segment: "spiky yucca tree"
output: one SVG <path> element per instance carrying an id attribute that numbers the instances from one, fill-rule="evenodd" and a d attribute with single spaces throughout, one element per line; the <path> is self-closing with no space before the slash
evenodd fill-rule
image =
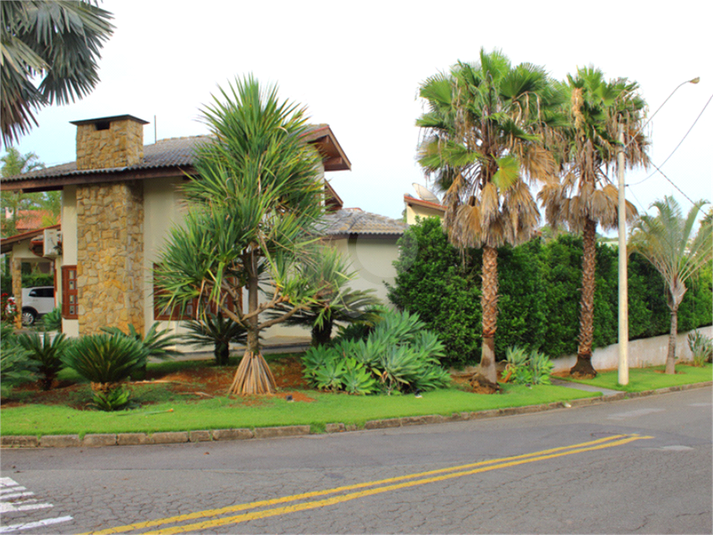
<path id="1" fill-rule="evenodd" d="M 624 151 L 626 167 L 646 166 L 648 162 L 646 151 L 648 143 L 641 132 L 645 117 L 646 104 L 637 92 L 638 85 L 625 79 L 606 80 L 600 70 L 590 67 L 578 69 L 576 76 L 568 75 L 567 82 L 560 85 L 566 98 L 564 105 L 567 123 L 558 129 L 559 158 L 561 181 L 545 184 L 538 196 L 545 208 L 547 221 L 554 227 L 564 223 L 574 232 L 581 232 L 583 236 L 582 283 L 579 342 L 577 360 L 570 374 L 582 376 L 595 376 L 596 372 L 591 363 L 594 323 L 594 308 L 596 249 L 596 232 L 599 225 L 606 229 L 616 229 L 618 224 L 618 190 L 612 183 L 610 175 L 617 158 L 619 129 L 623 130 L 625 147 Z M 626 216 L 631 222 L 636 213 L 634 206 L 627 202 Z"/>
<path id="2" fill-rule="evenodd" d="M 685 218 L 679 205 L 673 197 L 666 196 L 663 200 L 651 204 L 658 212 L 654 217 L 646 214 L 640 216 L 633 228 L 630 242 L 632 251 L 643 255 L 663 277 L 667 293 L 667 303 L 671 311 L 670 331 L 665 373 L 675 374 L 675 357 L 678 317 L 678 309 L 687 291 L 686 283 L 697 276 L 702 267 L 710 263 L 713 256 L 712 220 L 710 216 L 703 219 L 697 232 L 694 236 L 695 221 L 706 201 L 696 201 Z"/>
<path id="3" fill-rule="evenodd" d="M 479 63 L 458 63 L 446 74 L 438 74 L 425 81 L 420 88 L 420 96 L 426 100 L 429 110 L 416 121 L 425 134 L 420 148 L 419 163 L 445 193 L 444 202 L 447 207 L 445 222 L 451 242 L 460 248 L 483 247 L 482 287 L 483 347 L 480 367 L 482 377 L 494 385 L 497 379 L 494 353 L 498 306 L 497 247 L 509 243 L 514 245 L 529 240 L 539 221 L 539 210 L 527 182 L 552 180 L 555 174 L 554 159 L 542 144 L 546 126 L 555 120 L 560 98 L 542 68 L 529 64 L 523 64 L 513 67 L 507 57 L 497 51 L 490 53 L 481 50 Z"/>
<path id="4" fill-rule="evenodd" d="M 275 87 L 264 88 L 250 75 L 224 89 L 204 111 L 204 117 L 212 135 L 212 141 L 200 149 L 195 167 L 198 175 L 187 183 L 184 190 L 190 209 L 182 225 L 173 228 L 155 272 L 155 279 L 167 306 L 184 306 L 197 301 L 199 317 L 214 307 L 226 317 L 242 325 L 247 330 L 246 351 L 238 369 L 229 393 L 267 393 L 275 390 L 274 378 L 260 352 L 259 331 L 287 319 L 312 299 L 313 293 L 300 277 L 296 259 L 308 254 L 308 245 L 314 241 L 314 228 L 323 213 L 319 154 L 301 139 L 307 130 L 305 110 L 292 103 L 279 101 Z M 261 321 L 260 314 L 287 301 L 293 305 L 292 309 L 272 319 Z M 248 309 L 231 305 L 242 301 L 241 287 L 248 290 Z M 263 303 L 258 300 L 259 289 L 265 290 L 269 296 Z"/>

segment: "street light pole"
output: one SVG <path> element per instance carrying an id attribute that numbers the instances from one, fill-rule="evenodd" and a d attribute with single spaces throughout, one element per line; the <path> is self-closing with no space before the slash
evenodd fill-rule
<path id="1" fill-rule="evenodd" d="M 618 370 L 618 384 L 627 385 L 629 381 L 628 352 L 628 281 L 626 231 L 626 204 L 624 191 L 625 187 L 624 174 L 625 161 L 624 148 L 624 137 L 623 124 L 619 124 L 619 148 L 617 156 L 618 191 L 618 313 L 618 347 L 619 351 Z"/>
<path id="2" fill-rule="evenodd" d="M 624 171 L 625 165 L 625 150 L 627 146 L 624 135 L 623 124 L 619 124 L 619 149 L 617 155 L 618 194 L 618 283 L 619 289 L 618 294 L 618 347 L 619 351 L 618 374 L 618 384 L 627 385 L 629 381 L 628 352 L 628 279 L 626 233 L 626 209 Z M 688 83 L 699 84 L 700 76 L 681 83 L 677 86 L 632 138 L 632 141 L 647 125 L 679 88 Z"/>

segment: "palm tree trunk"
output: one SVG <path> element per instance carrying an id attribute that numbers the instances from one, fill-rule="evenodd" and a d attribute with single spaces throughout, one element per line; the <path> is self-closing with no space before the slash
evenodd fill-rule
<path id="1" fill-rule="evenodd" d="M 485 245 L 483 249 L 482 284 L 482 295 L 481 299 L 483 335 L 480 373 L 486 380 L 493 384 L 497 384 L 497 373 L 495 359 L 495 335 L 497 327 L 498 306 L 497 308 L 498 297 L 497 249 Z"/>
<path id="2" fill-rule="evenodd" d="M 591 364 L 593 336 L 595 278 L 596 254 L 596 222 L 588 218 L 585 226 L 583 236 L 582 281 L 582 288 L 580 312 L 580 321 L 579 344 L 576 364 L 570 371 L 571 375 L 583 377 L 594 377 L 597 373 Z"/>
<path id="3" fill-rule="evenodd" d="M 671 309 L 671 316 L 670 331 L 667 356 L 665 370 L 665 374 L 675 374 L 675 359 L 677 331 L 677 307 Z"/>

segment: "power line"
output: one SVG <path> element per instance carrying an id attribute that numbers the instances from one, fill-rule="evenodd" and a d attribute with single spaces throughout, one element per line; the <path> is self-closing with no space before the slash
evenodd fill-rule
<path id="1" fill-rule="evenodd" d="M 660 167 L 662 167 L 673 155 L 678 149 L 690 133 L 698 121 L 713 98 L 713 93 L 696 118 L 691 126 L 681 140 L 674 149 L 665 160 L 661 163 Z M 648 176 L 640 181 L 632 184 L 627 184 L 627 186 L 634 186 L 639 185 L 648 180 L 652 177 L 659 171 L 663 176 L 663 172 L 660 171 L 659 167 L 652 163 L 656 170 Z M 671 181 L 666 177 L 669 182 Z"/>

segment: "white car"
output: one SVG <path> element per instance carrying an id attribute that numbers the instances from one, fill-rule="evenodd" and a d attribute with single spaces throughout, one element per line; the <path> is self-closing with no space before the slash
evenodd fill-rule
<path id="1" fill-rule="evenodd" d="M 22 288 L 22 322 L 24 326 L 29 326 L 33 325 L 37 318 L 52 311 L 55 307 L 55 303 L 54 294 L 55 290 L 53 286 L 42 286 L 44 287 Z"/>

